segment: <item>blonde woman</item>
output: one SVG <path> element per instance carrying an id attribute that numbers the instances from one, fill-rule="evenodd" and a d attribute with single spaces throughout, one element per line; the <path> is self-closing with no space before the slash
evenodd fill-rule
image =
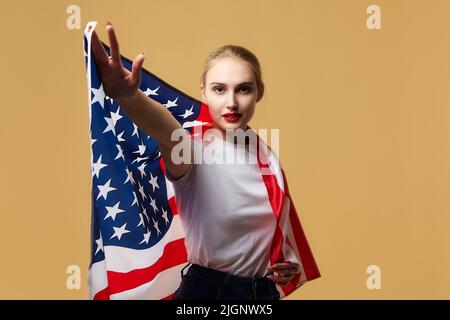
<path id="1" fill-rule="evenodd" d="M 261 174 L 257 165 L 249 163 L 212 163 L 192 161 L 195 156 L 202 155 L 199 147 L 222 145 L 218 153 L 237 149 L 244 150 L 244 154 L 255 154 L 255 147 L 249 143 L 241 145 L 227 139 L 227 132 L 249 129 L 248 125 L 254 114 L 257 104 L 265 94 L 260 65 L 256 56 L 247 49 L 239 46 L 227 45 L 214 50 L 207 58 L 201 80 L 200 88 L 202 99 L 209 107 L 214 129 L 210 138 L 192 144 L 190 161 L 179 162 L 173 158 L 172 151 L 179 142 L 171 139 L 172 132 L 185 129 L 162 104 L 146 96 L 139 88 L 141 80 L 140 76 L 144 59 L 144 54 L 138 55 L 133 62 L 131 72 L 122 66 L 119 50 L 119 44 L 112 26 L 109 22 L 106 27 L 110 43 L 111 55 L 110 59 L 94 30 L 92 38 L 93 50 L 105 92 L 109 97 L 116 100 L 127 115 L 137 126 L 158 142 L 166 170 L 166 177 L 173 183 L 177 204 L 180 208 L 180 218 L 186 233 L 185 241 L 189 263 L 181 272 L 182 281 L 173 299 L 197 300 L 202 299 L 259 299 L 276 300 L 281 297 L 275 285 L 286 285 L 299 271 L 299 264 L 295 261 L 287 261 L 270 265 L 269 251 L 276 225 L 272 209 L 267 204 L 265 191 L 261 186 Z M 239 182 L 244 179 L 245 185 Z"/>

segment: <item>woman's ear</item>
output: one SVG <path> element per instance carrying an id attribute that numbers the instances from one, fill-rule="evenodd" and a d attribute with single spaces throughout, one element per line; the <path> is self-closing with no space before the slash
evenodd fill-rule
<path id="1" fill-rule="evenodd" d="M 202 101 L 205 103 L 206 103 L 205 89 L 203 84 L 201 82 L 200 86 L 201 96 Z"/>
<path id="2" fill-rule="evenodd" d="M 257 98 L 256 103 L 258 103 L 262 98 L 264 94 L 264 90 L 258 90 Z"/>

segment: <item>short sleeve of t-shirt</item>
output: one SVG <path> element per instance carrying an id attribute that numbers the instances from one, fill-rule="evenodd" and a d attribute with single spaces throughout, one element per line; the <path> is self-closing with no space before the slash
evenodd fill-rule
<path id="1" fill-rule="evenodd" d="M 166 176 L 169 181 L 173 184 L 177 186 L 186 186 L 192 179 L 195 173 L 196 169 L 196 165 L 194 161 L 191 162 L 193 162 L 186 173 L 183 176 L 176 178 L 167 170 L 166 171 Z M 192 153 L 196 151 L 196 143 L 195 139 L 190 136 L 191 146 L 191 151 Z"/>
<path id="2" fill-rule="evenodd" d="M 196 170 L 196 165 L 197 164 L 193 163 L 192 164 L 184 175 L 180 177 L 176 178 L 167 170 L 166 171 L 166 178 L 175 185 L 181 186 L 185 186 L 186 185 L 191 181 L 194 174 Z"/>

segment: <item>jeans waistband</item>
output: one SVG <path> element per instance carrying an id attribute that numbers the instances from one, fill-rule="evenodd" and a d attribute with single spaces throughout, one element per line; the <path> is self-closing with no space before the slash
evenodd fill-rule
<path id="1" fill-rule="evenodd" d="M 235 275 L 229 273 L 206 267 L 195 264 L 191 264 L 191 265 L 187 272 L 187 275 L 201 278 L 213 283 L 217 284 L 221 284 L 226 281 L 230 286 L 234 286 L 252 288 L 267 288 L 275 290 L 276 288 L 275 283 L 270 279 L 266 277 L 262 276 L 246 277 Z M 183 271 L 182 274 L 183 277 Z"/>

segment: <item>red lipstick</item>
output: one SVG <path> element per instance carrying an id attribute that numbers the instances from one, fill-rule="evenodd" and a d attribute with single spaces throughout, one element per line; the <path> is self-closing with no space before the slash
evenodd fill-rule
<path id="1" fill-rule="evenodd" d="M 234 112 L 232 113 L 227 113 L 223 115 L 222 115 L 225 119 L 226 121 L 231 122 L 237 122 L 239 120 L 242 115 L 242 114 Z"/>

